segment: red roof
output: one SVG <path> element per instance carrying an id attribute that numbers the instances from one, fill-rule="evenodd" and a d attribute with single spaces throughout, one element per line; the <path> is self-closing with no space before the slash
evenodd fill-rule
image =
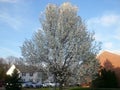
<path id="1" fill-rule="evenodd" d="M 120 55 L 118 54 L 113 53 L 111 52 L 106 51 L 102 52 L 97 58 L 101 61 L 100 62 L 103 67 L 104 65 L 108 60 L 114 67 L 115 68 L 120 67 Z"/>

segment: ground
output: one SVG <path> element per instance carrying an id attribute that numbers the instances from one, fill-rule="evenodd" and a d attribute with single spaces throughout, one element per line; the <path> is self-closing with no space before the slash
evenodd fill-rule
<path id="1" fill-rule="evenodd" d="M 113 88 L 105 89 L 107 88 L 97 89 L 85 88 L 76 87 L 78 88 L 74 87 L 76 88 L 64 89 L 67 90 L 120 90 L 120 88 Z M 35 89 L 31 88 L 33 89 L 27 88 L 29 89 L 25 88 L 27 89 L 22 89 L 25 90 L 54 90 L 54 88 L 41 88 Z"/>

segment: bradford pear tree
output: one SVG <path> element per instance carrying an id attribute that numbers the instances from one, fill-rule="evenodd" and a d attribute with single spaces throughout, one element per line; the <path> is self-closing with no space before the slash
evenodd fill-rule
<path id="1" fill-rule="evenodd" d="M 101 46 L 97 43 L 96 42 L 94 38 L 94 33 L 88 31 L 85 24 L 81 18 L 77 13 L 78 9 L 76 6 L 74 6 L 67 2 L 68 3 L 64 3 L 60 6 L 55 5 L 53 4 L 49 4 L 46 8 L 45 12 L 44 13 L 40 18 L 41 27 L 42 29 L 35 32 L 32 38 L 33 39 L 27 40 L 26 39 L 21 47 L 22 54 L 24 58 L 32 64 L 39 64 L 39 63 L 43 64 L 54 77 L 55 81 L 56 82 L 60 83 L 60 89 L 62 89 L 62 86 L 71 76 L 78 75 L 77 72 L 78 74 L 81 64 L 81 63 L 90 61 L 92 62 L 89 63 L 93 65 L 97 63 L 94 63 L 95 57 L 99 50 L 99 46 Z"/>

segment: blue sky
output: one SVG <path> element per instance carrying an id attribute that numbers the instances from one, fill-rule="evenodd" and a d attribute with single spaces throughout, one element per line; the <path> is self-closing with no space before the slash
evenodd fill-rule
<path id="1" fill-rule="evenodd" d="M 86 23 L 88 30 L 92 30 L 95 31 L 95 37 L 97 41 L 101 41 L 103 43 L 102 45 L 102 49 L 109 50 L 115 50 L 119 51 L 120 49 L 120 0 L 0 0 L 0 57 L 15 56 L 19 57 L 20 55 L 21 57 L 20 45 L 21 47 L 25 39 L 30 39 L 35 31 L 39 29 L 37 28 L 40 28 L 40 24 L 39 20 L 40 14 L 41 13 L 45 10 L 46 5 L 49 3 L 60 5 L 64 2 L 71 2 L 72 4 L 77 6 L 79 10 L 78 13 Z"/>

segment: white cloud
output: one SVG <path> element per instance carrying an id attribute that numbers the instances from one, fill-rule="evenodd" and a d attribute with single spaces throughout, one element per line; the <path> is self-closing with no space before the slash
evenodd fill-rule
<path id="1" fill-rule="evenodd" d="M 111 42 L 105 42 L 103 45 L 104 48 L 109 49 L 113 48 L 113 43 Z"/>
<path id="2" fill-rule="evenodd" d="M 0 0 L 0 2 L 5 3 L 15 3 L 19 1 L 20 0 Z"/>
<path id="3" fill-rule="evenodd" d="M 115 25 L 115 24 L 120 24 L 120 19 L 120 15 L 112 14 L 108 14 L 110 15 L 104 15 L 100 17 L 95 17 L 88 20 L 88 25 L 97 24 L 99 24 L 103 26 L 109 27 Z M 119 22 L 119 23 L 118 23 L 118 22 Z"/>
<path id="4" fill-rule="evenodd" d="M 103 44 L 103 49 L 119 49 L 120 47 L 120 42 L 119 44 L 120 40 L 120 14 L 110 13 L 108 14 L 104 14 L 101 16 L 94 17 L 89 19 L 87 23 L 88 27 L 88 29 L 96 31 L 95 32 L 95 37 L 97 41 L 101 41 Z"/>
<path id="5" fill-rule="evenodd" d="M 101 21 L 101 23 L 105 26 L 110 26 L 116 24 L 117 24 L 117 23 L 120 18 L 120 16 L 114 15 L 110 15 L 108 16 L 103 16 L 100 21 Z"/>
<path id="6" fill-rule="evenodd" d="M 115 33 L 116 31 L 116 34 L 114 36 L 115 39 L 120 40 L 120 26 L 116 29 Z M 119 25 L 120 25 L 120 24 L 119 23 Z"/>
<path id="7" fill-rule="evenodd" d="M 17 30 L 21 27 L 23 22 L 21 22 L 23 21 L 19 19 L 19 18 L 11 16 L 11 15 L 5 12 L 0 12 L 0 21 L 5 23 L 15 30 Z"/>
<path id="8" fill-rule="evenodd" d="M 118 40 L 120 40 L 120 35 L 115 35 L 114 38 Z"/>

